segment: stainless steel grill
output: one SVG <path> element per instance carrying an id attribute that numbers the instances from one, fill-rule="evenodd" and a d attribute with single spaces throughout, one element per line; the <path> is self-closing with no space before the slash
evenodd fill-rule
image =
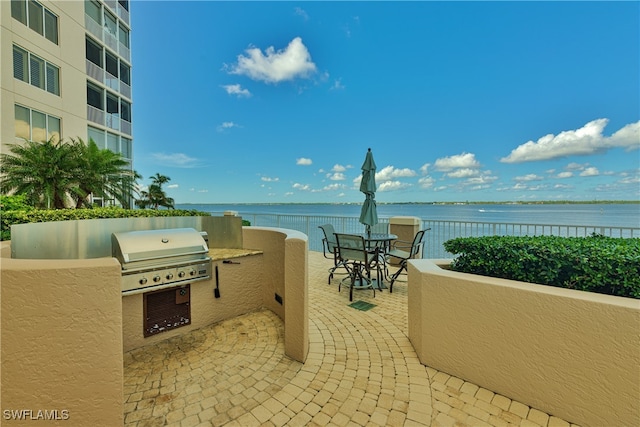
<path id="1" fill-rule="evenodd" d="M 212 263 L 208 253 L 208 247 L 202 234 L 193 228 L 178 228 L 172 229 L 150 230 L 112 233 L 112 255 L 120 262 L 122 269 L 122 288 L 123 294 L 132 294 L 161 289 L 211 278 Z"/>

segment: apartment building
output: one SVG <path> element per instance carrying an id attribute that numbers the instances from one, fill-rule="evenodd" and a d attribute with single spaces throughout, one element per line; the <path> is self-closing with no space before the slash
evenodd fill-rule
<path id="1" fill-rule="evenodd" d="M 93 139 L 99 146 L 120 153 L 133 163 L 131 66 L 129 0 L 92 0 L 60 1 L 12 0 L 0 2 L 1 46 L 0 69 L 0 135 L 2 152 L 7 152 L 6 144 L 20 143 L 23 139 L 40 141 L 52 138 L 81 138 L 86 141 Z"/>

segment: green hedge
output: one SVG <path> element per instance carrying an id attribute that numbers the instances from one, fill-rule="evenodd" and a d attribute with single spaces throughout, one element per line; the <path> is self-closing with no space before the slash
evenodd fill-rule
<path id="1" fill-rule="evenodd" d="M 640 299 L 640 238 L 611 238 L 598 235 L 589 237 L 523 236 L 525 237 L 499 236 L 456 238 L 445 242 L 443 247 L 455 256 L 451 268 L 456 271 L 593 292 Z"/>
<path id="2" fill-rule="evenodd" d="M 210 216 L 210 213 L 193 210 L 164 210 L 142 209 L 124 209 L 116 207 L 110 207 L 106 208 L 82 209 L 67 209 L 45 210 L 37 209 L 15 210 L 3 211 L 1 215 L 1 240 L 10 240 L 10 225 L 38 222 L 44 222 L 87 219 L 106 218 L 152 217 L 187 216 Z"/>

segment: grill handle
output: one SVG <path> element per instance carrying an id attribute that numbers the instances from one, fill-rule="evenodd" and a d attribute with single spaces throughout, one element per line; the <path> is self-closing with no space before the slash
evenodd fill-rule
<path id="1" fill-rule="evenodd" d="M 177 256 L 183 256 L 196 255 L 205 254 L 205 251 L 194 251 L 192 252 L 182 252 L 177 254 L 175 253 L 168 255 L 161 255 L 152 257 L 148 257 L 131 260 L 128 254 L 123 254 L 123 259 L 124 257 L 125 262 L 134 262 L 154 260 L 160 259 L 173 258 Z"/>

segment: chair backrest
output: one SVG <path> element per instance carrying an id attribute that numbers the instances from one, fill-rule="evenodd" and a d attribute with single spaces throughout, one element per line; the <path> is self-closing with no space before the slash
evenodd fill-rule
<path id="1" fill-rule="evenodd" d="M 336 233 L 336 237 L 339 256 L 343 261 L 350 260 L 368 263 L 370 253 L 367 251 L 364 239 L 361 235 L 342 234 Z"/>
<path id="2" fill-rule="evenodd" d="M 371 233 L 374 234 L 388 234 L 389 227 L 389 223 L 379 223 L 371 227 Z"/>
<path id="3" fill-rule="evenodd" d="M 337 247 L 337 243 L 335 235 L 335 230 L 332 224 L 325 224 L 318 227 L 322 229 L 324 236 L 324 241 L 329 252 L 333 253 Z"/>
<path id="4" fill-rule="evenodd" d="M 418 254 L 423 243 L 423 239 L 425 232 L 425 230 L 419 230 L 416 234 L 412 243 L 411 249 L 410 252 L 410 257 L 413 257 Z"/>

